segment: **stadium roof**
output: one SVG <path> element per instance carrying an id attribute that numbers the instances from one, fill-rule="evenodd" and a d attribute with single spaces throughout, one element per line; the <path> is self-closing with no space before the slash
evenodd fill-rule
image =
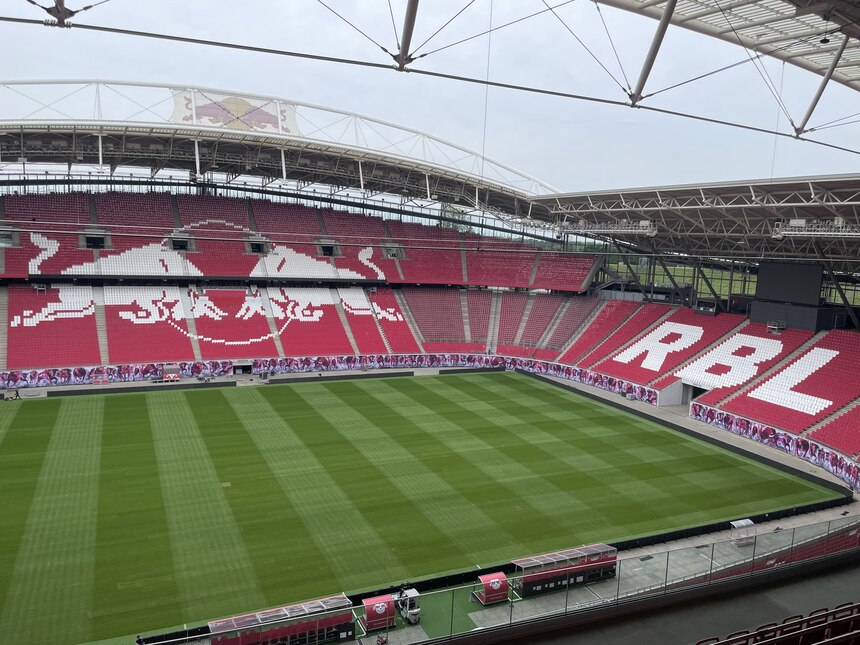
<path id="1" fill-rule="evenodd" d="M 602 4 L 612 6 L 657 19 L 662 18 L 668 5 L 673 4 L 670 22 L 675 25 L 743 46 L 758 53 L 776 58 L 823 76 L 827 75 L 835 56 L 839 56 L 832 74 L 832 80 L 860 91 L 860 3 L 854 0 L 681 0 L 676 3 L 669 0 L 597 0 Z M 839 57 L 845 39 L 845 49 Z"/>
<path id="2" fill-rule="evenodd" d="M 697 258 L 755 261 L 766 259 L 806 260 L 822 257 L 833 260 L 835 270 L 854 273 L 860 270 L 860 175 L 838 175 L 751 182 L 715 183 L 548 195 L 535 198 L 532 215 L 548 228 L 600 238 L 618 240 L 645 251 L 670 255 L 680 254 Z"/>

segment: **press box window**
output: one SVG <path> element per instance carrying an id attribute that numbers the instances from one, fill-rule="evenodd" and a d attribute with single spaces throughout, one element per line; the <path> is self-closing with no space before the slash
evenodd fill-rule
<path id="1" fill-rule="evenodd" d="M 249 243 L 249 247 L 250 253 L 257 254 L 265 254 L 267 251 L 265 242 L 255 242 L 253 241 Z"/>
<path id="2" fill-rule="evenodd" d="M 329 245 L 323 244 L 321 247 L 322 256 L 327 257 L 334 257 L 336 254 L 336 247 L 333 245 Z"/>
<path id="3" fill-rule="evenodd" d="M 176 251 L 189 251 L 189 240 L 180 238 L 178 239 L 171 239 L 171 248 Z"/>
<path id="4" fill-rule="evenodd" d="M 86 235 L 85 238 L 85 244 L 87 249 L 103 249 L 106 247 L 105 238 L 104 236 L 96 235 Z"/>

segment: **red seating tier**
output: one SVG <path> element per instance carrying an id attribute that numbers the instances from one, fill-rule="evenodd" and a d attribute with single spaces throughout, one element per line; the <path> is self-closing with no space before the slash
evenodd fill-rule
<path id="1" fill-rule="evenodd" d="M 290 356 L 312 356 L 332 354 L 355 354 L 336 309 L 333 295 L 330 289 L 315 287 L 268 287 L 268 294 L 285 355 Z"/>
<path id="2" fill-rule="evenodd" d="M 345 315 L 360 354 L 387 354 L 388 350 L 378 328 L 376 318 L 363 289 L 356 287 L 338 289 Z"/>
<path id="3" fill-rule="evenodd" d="M 530 347 L 522 347 L 514 345 L 504 344 L 505 345 L 499 344 L 497 347 L 497 353 L 501 355 L 506 356 L 530 358 L 535 350 Z"/>
<path id="4" fill-rule="evenodd" d="M 466 256 L 468 284 L 482 286 L 500 286 L 525 288 L 529 286 L 535 259 L 535 248 L 524 244 L 504 242 L 491 238 L 468 234 L 466 238 Z"/>
<path id="5" fill-rule="evenodd" d="M 597 345 L 594 349 L 579 360 L 578 365 L 589 368 L 626 344 L 671 311 L 668 305 L 645 303 L 617 329 L 601 343 Z"/>
<path id="6" fill-rule="evenodd" d="M 425 341 L 446 342 L 466 342 L 460 294 L 460 289 L 416 288 L 408 287 L 403 289 L 403 294 L 413 318 L 418 327 L 421 334 Z"/>
<path id="7" fill-rule="evenodd" d="M 391 220 L 387 224 L 392 240 L 404 248 L 405 258 L 399 260 L 405 281 L 426 284 L 463 284 L 460 234 L 453 230 Z"/>
<path id="8" fill-rule="evenodd" d="M 481 343 L 456 343 L 434 342 L 425 342 L 424 346 L 426 353 L 472 353 L 483 354 L 486 350 L 486 346 Z"/>
<path id="9" fill-rule="evenodd" d="M 552 321 L 563 301 L 563 296 L 555 294 L 535 294 L 531 308 L 519 345 L 535 347 L 536 346 Z"/>
<path id="10" fill-rule="evenodd" d="M 270 201 L 255 200 L 251 202 L 258 233 L 273 242 L 285 245 L 301 253 L 313 257 L 318 254 L 316 243 L 322 236 L 316 210 L 305 206 L 270 202 Z"/>
<path id="11" fill-rule="evenodd" d="M 836 449 L 846 455 L 850 456 L 860 453 L 860 407 L 854 407 L 824 425 L 807 436 L 811 439 Z"/>
<path id="12" fill-rule="evenodd" d="M 856 378 L 857 366 L 860 361 L 860 334 L 854 331 L 834 330 L 829 332 L 799 357 L 761 383 L 721 405 L 721 409 L 795 433 L 800 433 L 860 396 L 860 379 Z"/>
<path id="13" fill-rule="evenodd" d="M 88 286 L 63 285 L 38 292 L 30 285 L 9 285 L 8 290 L 7 365 L 8 369 L 26 369 L 52 367 L 99 366 L 102 362 L 99 349 L 92 288 Z"/>
<path id="14" fill-rule="evenodd" d="M 535 288 L 572 291 L 583 291 L 588 288 L 586 282 L 597 260 L 596 256 L 591 255 L 548 252 L 543 252 L 540 257 L 538 267 L 533 284 Z"/>
<path id="15" fill-rule="evenodd" d="M 381 279 L 397 281 L 398 275 L 394 261 L 385 257 L 382 248 L 386 238 L 382 218 L 341 212 L 326 209 L 320 211 L 328 237 L 338 242 L 341 255 L 334 258 L 338 269 L 344 269 L 373 280 Z M 368 264 L 372 264 L 382 272 L 382 277 Z M 342 277 L 347 278 L 355 277 L 342 271 Z M 364 262 L 359 256 L 360 252 L 365 255 Z"/>
<path id="16" fill-rule="evenodd" d="M 613 300 L 605 303 L 596 316 L 577 339 L 558 360 L 563 363 L 576 364 L 581 357 L 595 347 L 600 341 L 619 327 L 633 312 L 639 306 L 637 302 Z"/>
<path id="17" fill-rule="evenodd" d="M 483 342 L 487 341 L 492 293 L 484 290 L 473 290 L 471 289 L 467 291 L 467 303 L 471 338 L 473 342 Z"/>
<path id="18" fill-rule="evenodd" d="M 745 321 L 745 317 L 734 314 L 722 314 L 714 317 L 700 314 L 689 308 L 681 308 L 675 310 L 671 315 L 644 338 L 639 340 L 629 349 L 618 353 L 594 366 L 596 371 L 637 383 L 645 385 L 665 375 L 700 352 Z M 701 330 L 697 339 L 674 351 L 667 353 L 663 359 L 652 365 L 648 363 L 651 353 L 644 351 L 633 357 L 634 349 L 645 343 L 652 334 L 656 343 L 665 344 L 684 341 L 682 331 L 673 331 L 667 336 L 662 334 L 673 325 L 678 330 L 683 328 Z"/>
<path id="19" fill-rule="evenodd" d="M 598 303 L 598 299 L 594 297 L 574 297 L 569 299 L 569 304 L 559 320 L 555 329 L 546 343 L 546 347 L 555 351 L 555 355 L 579 329 L 594 310 Z"/>
<path id="20" fill-rule="evenodd" d="M 391 289 L 381 287 L 376 289 L 375 293 L 369 293 L 369 299 L 375 310 L 381 327 L 391 347 L 393 353 L 398 354 L 415 353 L 421 351 Z"/>
<path id="21" fill-rule="evenodd" d="M 262 295 L 257 292 L 250 294 L 246 290 L 230 289 L 205 289 L 202 294 L 192 291 L 190 295 L 200 349 L 203 359 L 218 359 L 272 357 L 278 354 L 272 337 L 272 332 L 266 317 Z"/>
<path id="22" fill-rule="evenodd" d="M 772 358 L 758 363 L 756 373 L 748 381 L 764 373 L 797 349 L 812 337 L 812 332 L 801 330 L 786 330 L 777 336 L 769 333 L 766 325 L 761 323 L 751 323 L 738 332 L 745 335 L 779 341 L 782 345 L 781 351 Z M 711 406 L 715 405 L 743 387 L 744 383 L 735 386 L 714 388 L 697 398 L 697 402 Z M 659 390 L 678 379 L 673 375 L 669 375 L 658 382 L 655 386 Z M 714 352 L 718 352 L 724 343 L 704 355 L 701 360 L 708 359 Z M 721 365 L 717 364 L 714 369 L 719 369 Z"/>
<path id="23" fill-rule="evenodd" d="M 194 356 L 181 299 L 179 287 L 147 287 L 105 286 L 104 290 L 105 300 L 105 316 L 110 362 L 120 364 L 159 361 L 174 361 L 193 360 Z"/>
<path id="24" fill-rule="evenodd" d="M 504 345 L 512 345 L 517 333 L 527 301 L 528 296 L 524 293 L 510 292 L 503 292 L 501 296 L 499 319 L 498 343 Z"/>
<path id="25" fill-rule="evenodd" d="M 190 233 L 194 239 L 193 245 L 194 251 L 186 254 L 186 259 L 206 276 L 246 277 L 250 275 L 259 260 L 259 256 L 247 252 L 245 242 L 252 234 L 247 212 L 247 204 L 245 200 L 198 196 L 193 197 L 177 196 L 180 217 L 184 230 Z"/>

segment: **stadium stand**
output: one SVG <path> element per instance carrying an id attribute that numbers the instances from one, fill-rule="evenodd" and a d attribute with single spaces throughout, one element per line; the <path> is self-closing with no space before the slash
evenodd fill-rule
<path id="1" fill-rule="evenodd" d="M 532 286 L 543 289 L 581 292 L 587 289 L 587 282 L 595 267 L 597 260 L 597 256 L 587 255 L 546 252 L 541 253 L 537 270 Z"/>
<path id="2" fill-rule="evenodd" d="M 860 454 L 860 409 L 856 400 L 844 410 L 837 414 L 818 429 L 811 432 L 807 435 L 810 439 L 831 447 L 849 456 Z"/>
<path id="3" fill-rule="evenodd" d="M 527 245 L 501 242 L 490 238 L 469 234 L 466 237 L 467 252 L 466 257 L 468 284 L 479 286 L 492 286 L 525 288 L 530 286 L 535 260 L 535 249 Z"/>
<path id="4" fill-rule="evenodd" d="M 105 317 L 110 359 L 113 363 L 131 363 L 157 361 L 182 361 L 195 359 L 179 287 L 125 286 L 105 286 L 104 290 L 105 302 Z"/>
<path id="5" fill-rule="evenodd" d="M 205 275 L 217 277 L 246 277 L 251 274 L 258 262 L 258 255 L 248 252 L 245 242 L 252 234 L 249 220 L 246 200 L 201 196 L 177 196 L 177 201 L 181 223 L 184 231 L 191 235 L 194 243 L 186 254 L 186 259 Z"/>
<path id="6" fill-rule="evenodd" d="M 829 332 L 798 358 L 760 383 L 722 404 L 721 409 L 794 433 L 801 433 L 860 396 L 860 382 L 856 377 L 856 366 L 860 357 L 860 333 L 841 330 L 834 330 Z"/>
<path id="7" fill-rule="evenodd" d="M 317 211 L 308 207 L 298 205 L 274 203 L 270 201 L 260 200 L 253 200 L 250 207 L 253 212 L 258 234 L 276 244 L 287 246 L 297 252 L 310 257 L 314 257 L 318 255 L 317 241 L 322 237 Z"/>
<path id="8" fill-rule="evenodd" d="M 618 300 L 612 300 L 604 303 L 595 317 L 558 360 L 563 363 L 574 364 L 611 333 L 620 327 L 623 322 L 628 319 L 640 304 L 635 302 Z"/>
<path id="9" fill-rule="evenodd" d="M 278 330 L 284 351 L 286 356 L 308 356 L 332 354 L 352 354 L 353 350 L 338 314 L 331 290 L 327 288 L 315 287 L 268 287 L 268 293 L 276 326 Z"/>
<path id="10" fill-rule="evenodd" d="M 462 343 L 466 342 L 460 295 L 459 290 L 455 289 L 435 288 L 421 288 L 407 287 L 402 290 L 409 309 L 425 341 L 452 343 Z"/>
<path id="11" fill-rule="evenodd" d="M 79 193 L 45 195 L 10 195 L 5 198 L 5 218 L 19 233 L 20 247 L 5 249 L 5 276 L 22 277 L 29 275 L 57 275 L 68 272 L 78 273 L 70 269 L 77 265 L 91 264 L 94 259 L 94 250 L 83 247 L 81 234 L 90 226 L 88 195 Z"/>
<path id="12" fill-rule="evenodd" d="M 732 330 L 745 322 L 745 317 L 734 314 L 724 314 L 714 317 L 701 315 L 689 308 L 679 308 L 650 332 L 627 348 L 593 366 L 596 371 L 644 385 L 651 383 L 693 357 Z M 665 345 L 676 348 L 663 352 L 651 351 L 654 347 Z M 663 387 L 672 383 L 664 383 Z"/>
<path id="13" fill-rule="evenodd" d="M 550 355 L 554 358 L 571 337 L 576 333 L 598 305 L 598 300 L 594 297 L 574 297 L 567 299 L 568 304 L 567 308 L 559 319 L 555 328 L 545 343 L 547 349 L 554 350 Z"/>
<path id="14" fill-rule="evenodd" d="M 527 302 L 528 297 L 525 293 L 517 292 L 502 292 L 501 297 L 498 338 L 499 347 L 512 347 L 520 325 Z"/>
<path id="15" fill-rule="evenodd" d="M 576 363 L 581 367 L 591 367 L 610 354 L 628 343 L 671 312 L 671 308 L 667 305 L 650 303 L 645 303 L 615 331 L 607 337 Z"/>
<path id="16" fill-rule="evenodd" d="M 491 291 L 470 289 L 466 293 L 471 338 L 474 343 L 486 343 L 489 335 L 490 310 L 492 295 Z"/>
<path id="17" fill-rule="evenodd" d="M 812 332 L 800 330 L 785 330 L 777 336 L 769 332 L 765 323 L 750 323 L 739 332 L 704 355 L 688 367 L 684 372 L 694 372 L 697 364 L 702 364 L 704 372 L 702 386 L 711 386 L 719 382 L 707 380 L 709 374 L 718 378 L 727 371 L 726 365 L 731 365 L 733 356 L 743 357 L 753 355 L 755 339 L 764 339 L 769 344 L 778 343 L 771 357 L 757 363 L 755 373 L 747 375 L 739 384 L 723 387 L 715 387 L 697 398 L 697 402 L 707 405 L 716 405 L 737 391 L 753 378 L 765 372 L 795 351 L 812 337 Z M 655 388 L 660 389 L 676 381 L 679 377 L 674 375 L 670 375 L 655 383 Z M 706 364 L 713 366 L 705 369 Z"/>
<path id="18" fill-rule="evenodd" d="M 536 347 L 548 327 L 555 317 L 564 300 L 563 296 L 556 294 L 535 294 L 520 340 L 518 345 L 529 347 Z"/>
<path id="19" fill-rule="evenodd" d="M 384 257 L 383 248 L 386 237 L 382 218 L 346 213 L 326 209 L 320 211 L 327 236 L 338 243 L 339 254 L 333 258 L 338 269 L 347 269 L 372 279 L 395 281 L 398 275 L 394 260 Z M 369 257 L 373 264 L 380 269 L 381 275 L 375 274 L 371 268 L 358 256 L 363 252 L 367 254 L 367 248 L 371 249 Z"/>
<path id="20" fill-rule="evenodd" d="M 8 369 L 30 369 L 48 367 L 72 367 L 86 365 L 98 365 L 102 363 L 98 341 L 93 294 L 91 286 L 58 285 L 45 289 L 38 289 L 30 285 L 13 285 L 8 286 L 7 365 Z"/>
<path id="21" fill-rule="evenodd" d="M 339 288 L 338 293 L 346 318 L 360 354 L 385 354 L 389 353 L 385 342 L 378 327 L 376 318 L 363 289 L 357 287 Z"/>
<path id="22" fill-rule="evenodd" d="M 393 353 L 411 353 L 421 351 L 413 333 L 404 316 L 391 289 L 385 287 L 381 287 L 369 293 L 369 298 L 379 321 L 381 330 L 387 339 Z"/>
<path id="23" fill-rule="evenodd" d="M 405 257 L 399 260 L 405 282 L 427 284 L 462 284 L 464 280 L 462 265 L 461 242 L 459 233 L 454 230 L 392 220 L 386 223 L 393 241 L 400 245 L 405 251 Z"/>
<path id="24" fill-rule="evenodd" d="M 250 293 L 246 290 L 234 289 L 204 289 L 199 292 L 191 289 L 189 295 L 202 357 L 206 359 L 250 358 L 277 356 L 277 350 L 272 337 L 272 331 L 267 321 L 262 296 L 259 292 Z"/>

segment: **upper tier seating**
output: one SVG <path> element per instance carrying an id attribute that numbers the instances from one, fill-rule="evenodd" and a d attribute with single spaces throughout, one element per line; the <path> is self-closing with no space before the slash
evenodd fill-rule
<path id="1" fill-rule="evenodd" d="M 177 199 L 183 230 L 193 237 L 193 250 L 186 253 L 186 259 L 206 276 L 246 277 L 252 274 L 260 258 L 258 254 L 250 253 L 244 241 L 253 236 L 249 221 L 246 200 L 199 196 L 190 197 L 179 195 Z"/>
<path id="2" fill-rule="evenodd" d="M 5 197 L 5 214 L 7 222 L 19 230 L 20 246 L 5 249 L 5 275 L 22 277 L 28 275 L 58 275 L 64 273 L 80 273 L 73 268 L 77 265 L 91 265 L 94 259 L 94 251 L 83 247 L 81 233 L 90 227 L 88 196 L 82 193 L 47 195 L 10 195 Z"/>
<path id="3" fill-rule="evenodd" d="M 317 210 L 305 206 L 290 204 L 277 203 L 261 200 L 253 200 L 251 204 L 257 228 L 258 234 L 276 244 L 285 245 L 299 253 L 312 257 L 318 256 L 317 241 L 322 237 Z"/>
<path id="4" fill-rule="evenodd" d="M 807 435 L 811 439 L 836 449 L 846 455 L 851 456 L 860 453 L 860 407 L 853 407 L 825 424 L 820 428 Z"/>
<path id="5" fill-rule="evenodd" d="M 603 339 L 619 327 L 632 313 L 640 304 L 630 301 L 612 300 L 606 302 L 589 325 L 583 331 L 577 339 L 559 359 L 559 362 L 575 365 L 579 359 L 593 348 Z"/>
<path id="6" fill-rule="evenodd" d="M 388 341 L 394 354 L 406 354 L 419 352 L 420 348 L 411 329 L 408 324 L 391 289 L 384 287 L 379 287 L 373 292 L 369 293 L 369 299 L 377 315 L 382 330 Z"/>
<path id="7" fill-rule="evenodd" d="M 399 261 L 405 281 L 426 284 L 462 284 L 464 280 L 462 267 L 460 234 L 454 230 L 391 220 L 386 223 L 393 241 L 404 249 L 405 257 Z"/>
<path id="8" fill-rule="evenodd" d="M 810 331 L 796 330 L 786 330 L 777 336 L 768 332 L 767 325 L 760 323 L 751 323 L 690 365 L 684 370 L 685 377 L 702 387 L 714 388 L 698 398 L 697 402 L 707 405 L 714 405 L 723 400 L 741 388 L 753 378 L 764 373 L 809 340 L 813 335 Z M 732 365 L 732 357 L 752 356 L 755 352 L 756 338 L 766 340 L 761 348 L 766 351 L 768 347 L 772 348 L 768 353 L 761 356 L 773 356 L 758 362 L 754 373 L 745 375 L 742 382 L 732 385 L 719 387 L 720 376 L 729 371 L 727 365 Z M 673 374 L 660 380 L 654 387 L 661 389 L 679 378 Z M 703 374 L 695 374 L 700 369 Z M 747 336 L 751 339 L 745 342 Z"/>
<path id="9" fill-rule="evenodd" d="M 41 293 L 29 285 L 8 285 L 7 365 L 8 369 L 26 369 L 60 367 L 97 366 L 102 364 L 98 342 L 93 294 L 91 286 L 55 285 Z"/>
<path id="10" fill-rule="evenodd" d="M 527 294 L 518 292 L 502 292 L 501 298 L 499 318 L 498 345 L 512 345 L 517 333 L 526 305 L 528 297 Z"/>
<path id="11" fill-rule="evenodd" d="M 274 318 L 286 356 L 312 356 L 334 354 L 354 354 L 353 350 L 337 312 L 331 289 L 316 287 L 268 287 L 268 293 Z M 360 309 L 361 299 L 351 300 L 354 310 Z"/>
<path id="12" fill-rule="evenodd" d="M 121 364 L 160 361 L 180 361 L 193 360 L 194 356 L 179 287 L 125 286 L 104 286 L 106 328 L 109 345 L 109 357 L 111 362 Z"/>
<path id="13" fill-rule="evenodd" d="M 595 365 L 594 369 L 599 372 L 644 385 L 651 383 L 693 357 L 733 329 L 745 322 L 745 317 L 734 314 L 723 314 L 713 317 L 700 314 L 689 308 L 679 308 L 653 330 L 628 348 Z"/>
<path id="14" fill-rule="evenodd" d="M 189 293 L 202 359 L 260 358 L 277 356 L 277 350 L 272 337 L 272 332 L 266 316 L 265 304 L 262 294 L 258 292 L 250 293 L 246 290 L 234 289 L 205 289 L 202 293 L 189 289 Z"/>
<path id="15" fill-rule="evenodd" d="M 761 383 L 722 404 L 721 409 L 791 432 L 800 433 L 860 396 L 860 381 L 857 377 L 857 366 L 860 361 L 860 333 L 852 331 L 834 330 L 829 332 L 799 357 Z"/>
<path id="16" fill-rule="evenodd" d="M 592 255 L 543 252 L 540 256 L 539 262 L 533 285 L 537 288 L 556 290 L 577 291 L 585 291 L 588 286 L 586 282 L 596 263 L 597 257 Z"/>
<path id="17" fill-rule="evenodd" d="M 668 305 L 649 303 L 645 303 L 638 309 L 618 328 L 601 343 L 579 360 L 578 366 L 590 368 L 607 356 L 622 347 L 647 329 L 665 315 L 672 311 Z"/>
<path id="18" fill-rule="evenodd" d="M 591 315 L 598 303 L 598 299 L 594 297 L 575 297 L 568 299 L 569 303 L 567 308 L 560 318 L 555 329 L 545 344 L 546 349 L 555 350 L 552 355 L 541 352 L 542 356 L 555 358 L 559 351 L 584 323 L 587 318 Z M 534 357 L 539 357 L 537 351 Z"/>
<path id="19" fill-rule="evenodd" d="M 560 294 L 535 294 L 530 312 L 519 344 L 522 346 L 533 347 L 537 346 L 540 340 L 558 311 L 564 299 Z"/>
<path id="20" fill-rule="evenodd" d="M 422 336 L 425 341 L 462 343 L 466 342 L 459 289 L 444 289 L 416 288 L 406 287 L 403 291 L 408 307 Z"/>
<path id="21" fill-rule="evenodd" d="M 466 292 L 471 338 L 473 342 L 480 343 L 485 343 L 488 337 L 490 312 L 492 293 L 485 290 L 477 290 L 471 289 Z"/>
<path id="22" fill-rule="evenodd" d="M 384 256 L 383 247 L 386 237 L 382 218 L 327 210 L 320 211 L 328 237 L 338 242 L 340 254 L 334 258 L 342 278 L 350 278 L 350 272 L 375 280 L 399 281 L 395 261 Z"/>
<path id="23" fill-rule="evenodd" d="M 468 284 L 482 286 L 501 286 L 525 288 L 529 286 L 536 255 L 535 248 L 524 244 L 505 242 L 491 238 L 468 234 L 466 238 L 466 256 Z"/>
<path id="24" fill-rule="evenodd" d="M 378 328 L 376 318 L 366 294 L 362 288 L 358 287 L 339 288 L 338 293 L 347 320 L 360 354 L 387 354 L 388 350 Z"/>

